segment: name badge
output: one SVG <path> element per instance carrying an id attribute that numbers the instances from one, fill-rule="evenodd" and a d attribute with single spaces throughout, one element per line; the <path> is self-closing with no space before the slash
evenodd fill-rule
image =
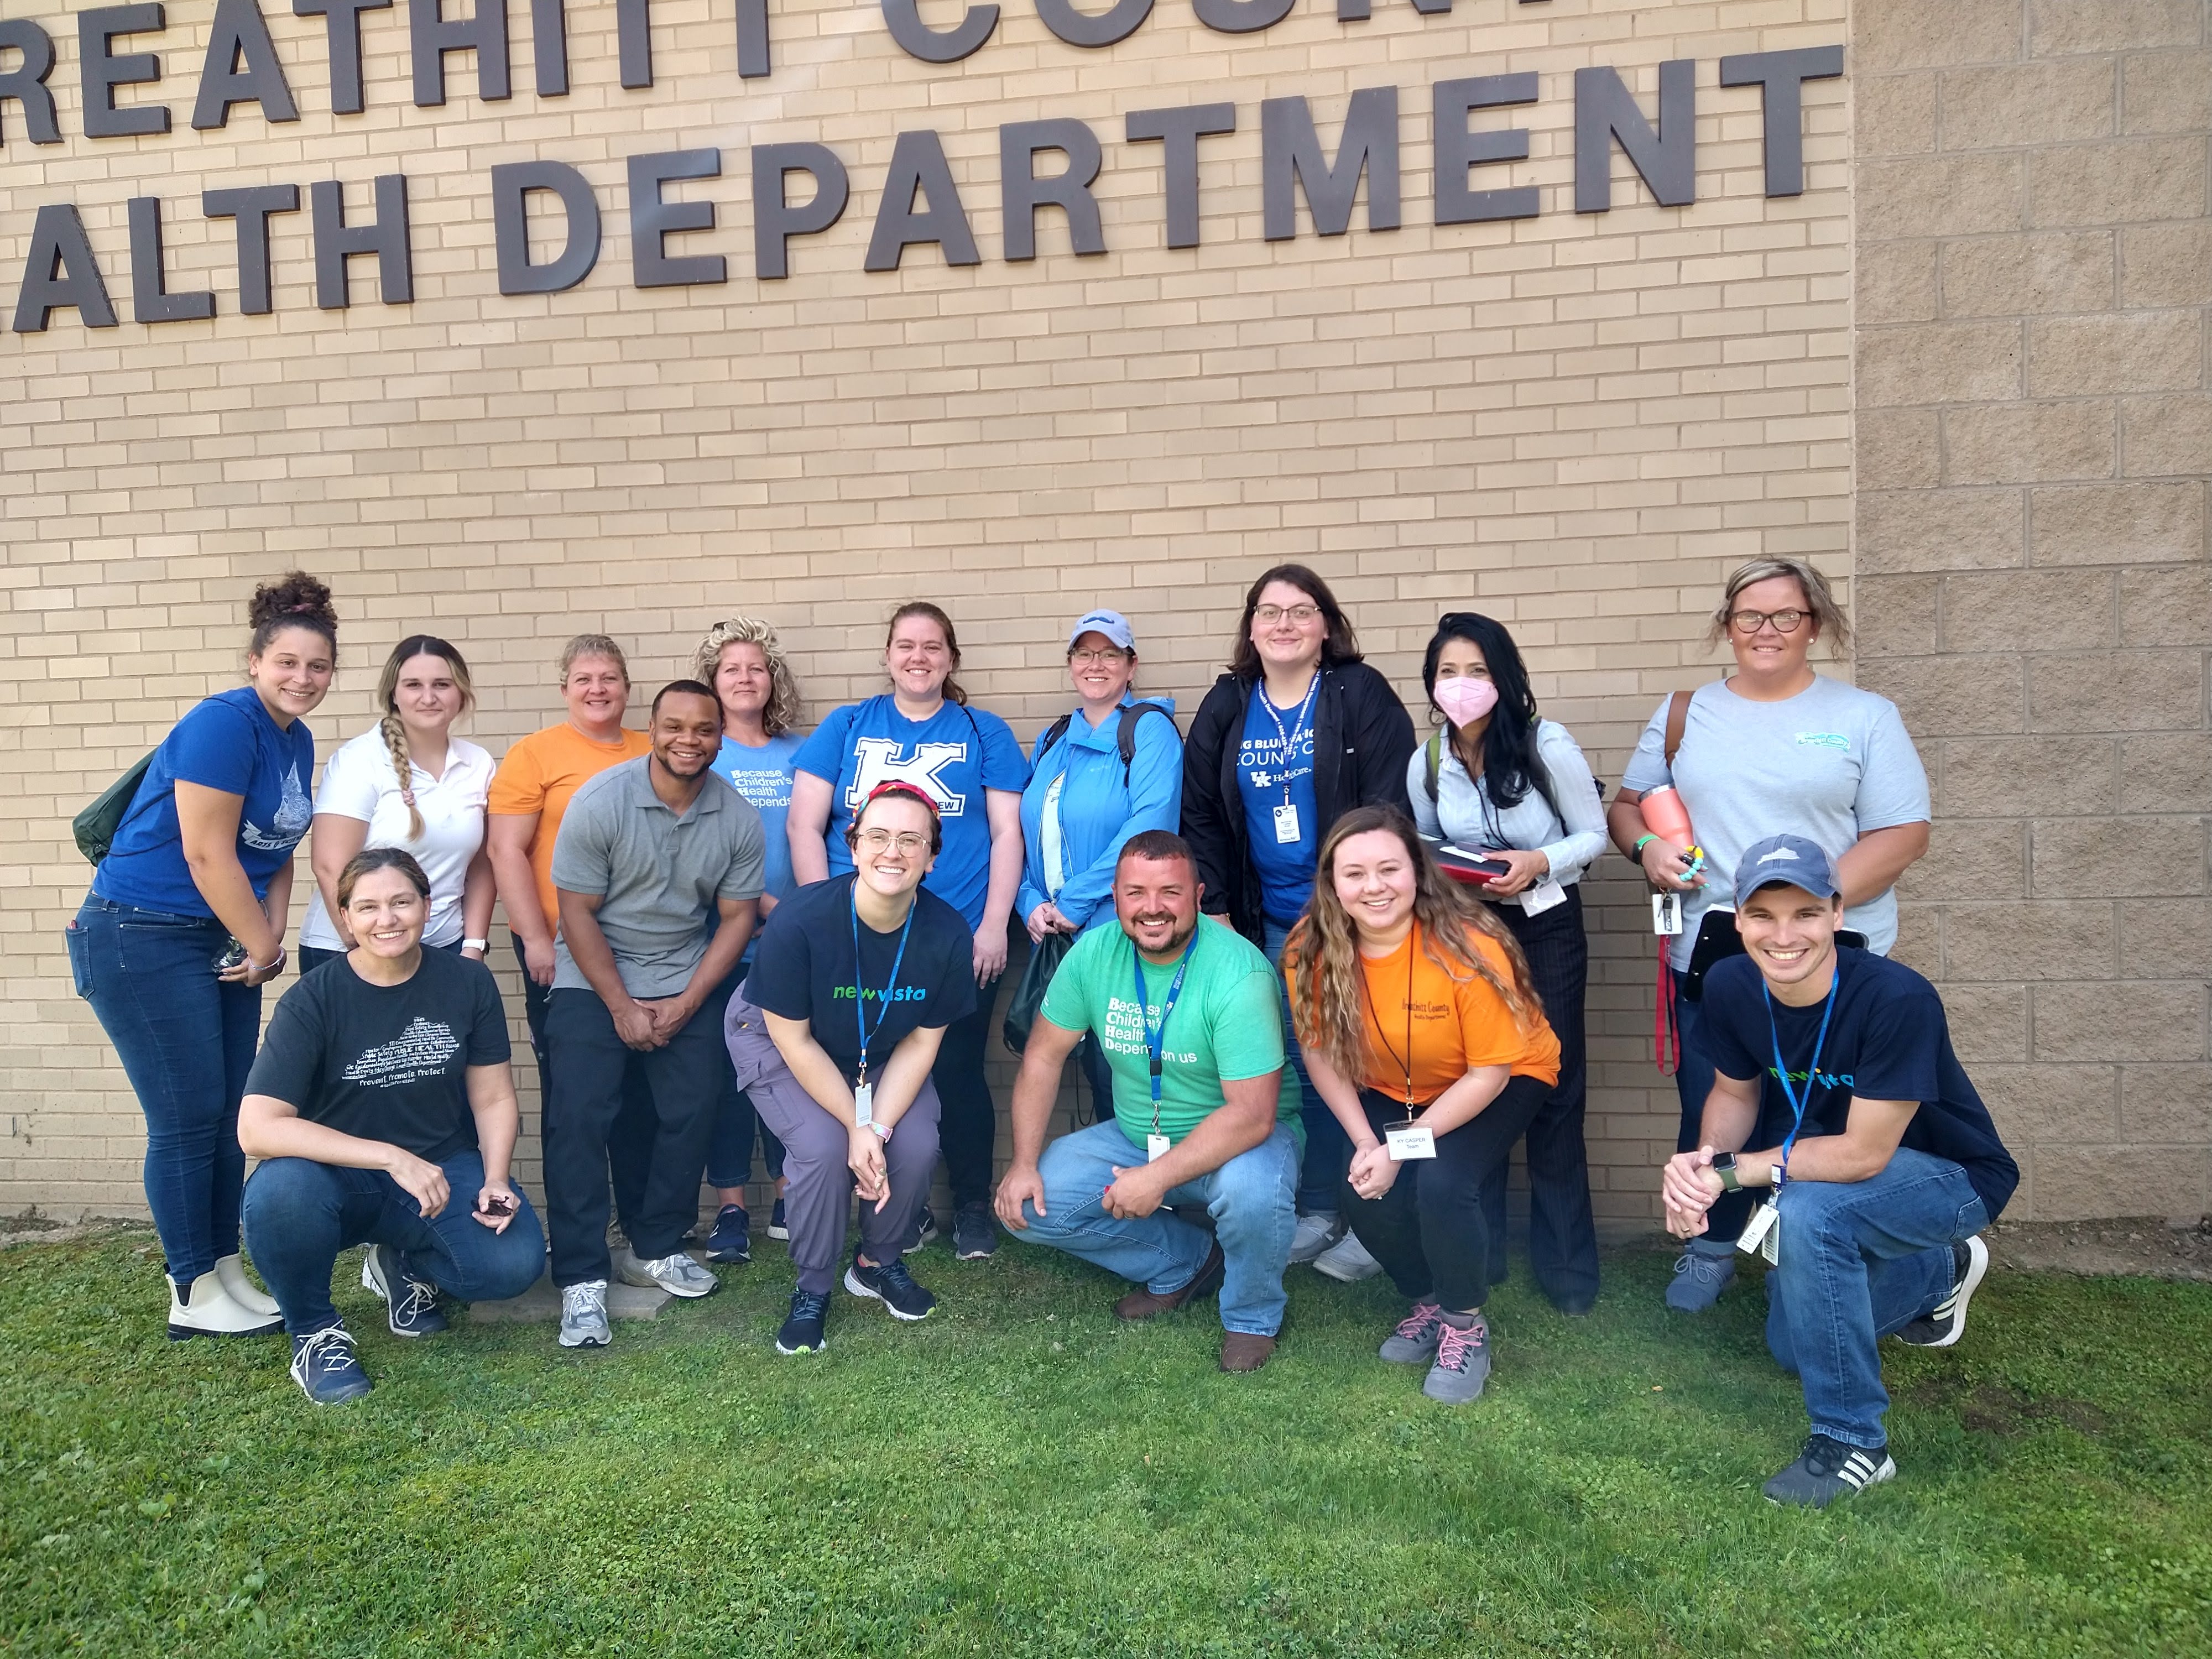
<path id="1" fill-rule="evenodd" d="M 862 1083 L 855 1086 L 854 1093 L 856 1127 L 868 1127 L 872 1122 L 872 1085 Z"/>
<path id="2" fill-rule="evenodd" d="M 1152 1133 L 1148 1134 L 1146 1139 L 1147 1163 L 1158 1161 L 1170 1152 L 1171 1144 L 1170 1137 L 1163 1133 Z"/>
<path id="3" fill-rule="evenodd" d="M 1661 936 L 1678 936 L 1683 932 L 1681 895 L 1676 892 L 1653 895 L 1651 899 L 1654 933 Z"/>
<path id="4" fill-rule="evenodd" d="M 1394 1163 L 1418 1159 L 1433 1159 L 1436 1156 L 1435 1134 L 1429 1126 L 1411 1123 L 1386 1129 L 1386 1146 L 1389 1157 Z"/>
<path id="5" fill-rule="evenodd" d="M 1296 804 L 1285 804 L 1273 809 L 1273 824 L 1278 844 L 1291 844 L 1300 841 L 1299 815 Z"/>
<path id="6" fill-rule="evenodd" d="M 1777 1194 L 1759 1207 L 1745 1227 L 1737 1242 L 1737 1248 L 1747 1254 L 1755 1254 L 1763 1257 L 1771 1267 L 1778 1263 L 1778 1212 Z"/>
<path id="7" fill-rule="evenodd" d="M 1556 879 L 1548 878 L 1542 882 L 1523 891 L 1518 898 L 1525 915 L 1532 916 L 1542 914 L 1565 902 L 1566 896 L 1563 884 Z"/>

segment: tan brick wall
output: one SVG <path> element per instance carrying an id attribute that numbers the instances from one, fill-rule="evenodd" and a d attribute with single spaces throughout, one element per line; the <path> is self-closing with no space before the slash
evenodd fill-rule
<path id="1" fill-rule="evenodd" d="M 2046 7 L 2034 81 L 1966 89 L 1957 77 L 2027 62 L 2021 7 L 1801 0 L 1462 0 L 1444 16 L 1388 0 L 1358 23 L 1312 0 L 1262 35 L 1211 33 L 1177 0 L 1107 52 L 1066 47 L 1017 3 L 974 58 L 934 68 L 902 56 L 872 6 L 800 0 L 775 7 L 775 74 L 740 82 L 726 6 L 663 0 L 653 10 L 658 86 L 617 86 L 611 5 L 571 4 L 572 94 L 535 96 L 525 7 L 514 6 L 515 97 L 486 105 L 460 58 L 442 110 L 408 102 L 405 8 L 366 14 L 367 113 L 331 115 L 322 21 L 267 9 L 304 118 L 278 128 L 242 108 L 222 132 L 186 131 L 210 8 L 171 6 L 161 82 L 121 97 L 173 105 L 177 132 L 94 141 L 80 134 L 74 13 L 29 8 L 58 40 L 62 146 L 30 147 L 6 107 L 0 289 L 11 295 L 40 203 L 78 201 L 124 323 L 9 337 L 0 431 L 9 485 L 5 638 L 21 690 L 0 725 L 0 830 L 10 872 L 0 1209 L 137 1210 L 141 1120 L 95 1022 L 70 992 L 59 934 L 85 884 L 65 819 L 202 693 L 233 683 L 252 581 L 299 564 L 331 579 L 347 622 L 342 684 L 314 722 L 324 747 L 363 727 L 374 663 L 402 632 L 432 625 L 465 645 L 485 694 L 472 732 L 495 748 L 554 717 L 550 657 L 570 632 L 604 628 L 632 643 L 641 683 L 675 672 L 706 621 L 741 607 L 777 621 L 817 710 L 871 689 L 882 617 L 902 597 L 939 598 L 959 619 L 976 695 L 1030 736 L 1065 702 L 1058 630 L 1102 597 L 1137 620 L 1149 686 L 1195 702 L 1221 658 L 1241 586 L 1268 562 L 1304 558 L 1340 583 L 1375 661 L 1405 688 L 1438 610 L 1478 605 L 1516 629 L 1546 699 L 1610 780 L 1659 695 L 1713 672 L 1696 636 L 1721 573 L 1758 551 L 1803 552 L 1850 576 L 1853 256 L 1864 270 L 1859 347 L 1885 404 L 1865 416 L 1866 537 L 1896 582 L 2039 576 L 2024 538 L 2031 517 L 2053 557 L 2122 520 L 2161 547 L 2202 531 L 2202 496 L 2057 495 L 2042 476 L 2172 482 L 2204 471 L 2202 378 L 2175 385 L 2174 340 L 2202 325 L 2203 123 L 2183 46 L 2067 34 L 2077 13 L 2202 44 L 2202 6 Z M 2015 638 L 1968 647 L 1963 674 L 1929 661 L 1894 606 L 1869 632 L 1942 775 L 1950 824 L 1906 914 L 1916 961 L 1990 884 L 2027 920 L 2031 824 L 1960 796 L 2008 775 L 1989 744 L 1948 736 L 2027 728 L 2030 691 Z M 1597 883 L 1592 1148 L 1602 1218 L 1644 1222 L 1675 1109 L 1649 1060 L 1650 945 L 1638 887 L 1613 860 Z M 376 173 L 410 176 L 417 299 L 387 308 L 359 268 L 349 312 L 315 310 L 307 214 L 276 220 L 276 313 L 238 314 L 229 224 L 199 217 L 202 189 L 340 178 L 361 212 Z M 1407 222 L 1399 231 L 1261 240 L 1259 100 L 1303 94 L 1331 144 L 1352 89 L 1400 88 Z M 1571 211 L 1572 70 L 1613 64 L 1650 111 L 1661 60 L 1698 61 L 1698 203 L 1658 207 L 1616 153 L 1611 214 Z M 1475 121 L 1531 130 L 1531 159 L 1474 182 L 1538 185 L 1542 216 L 1502 226 L 1433 226 L 1426 88 L 1437 80 L 1527 70 L 1540 76 L 1540 102 Z M 487 203 L 491 166 L 542 156 L 576 164 L 599 191 L 606 245 L 582 288 L 540 298 L 497 295 Z M 1103 140 L 1104 258 L 1076 258 L 1050 212 L 1032 265 L 1001 260 L 996 126 L 1045 115 L 1081 117 Z M 963 270 L 920 249 L 895 276 L 860 269 L 896 132 L 941 131 L 985 258 Z M 708 144 L 726 149 L 723 178 L 671 187 L 721 220 L 670 249 L 727 255 L 726 285 L 641 291 L 631 286 L 623 158 Z M 850 167 L 855 199 L 836 230 L 794 243 L 789 282 L 753 278 L 749 144 L 824 141 Z M 1717 86 L 1721 55 L 1850 40 L 1851 76 L 1806 87 L 1806 194 L 1763 198 L 1759 90 Z M 2149 598 L 2179 569 L 2103 563 L 2115 634 L 2080 644 L 2123 698 L 2188 682 L 2152 625 L 2185 628 L 2190 600 Z M 1122 141 L 1127 111 L 1233 100 L 1239 131 L 1204 143 L 1204 246 L 1164 247 L 1158 147 Z M 161 195 L 173 286 L 219 293 L 213 322 L 132 323 L 124 200 Z M 1956 978 L 1961 1012 L 2017 1133 L 2063 1072 L 1990 1049 L 1988 1031 L 2046 989 Z M 2115 805 L 2166 835 L 2186 765 L 2129 766 L 2117 734 L 2100 748 Z M 2060 219 L 2083 191 L 2150 205 L 2136 229 Z M 2011 663 L 2019 717 L 1984 727 L 1982 656 Z M 2049 236 L 2025 270 L 1952 254 L 2033 228 Z M 2100 127 L 2075 56 L 2105 64 L 2129 125 Z M 2203 1158 L 2203 1066 L 2167 1074 L 2199 1092 L 2194 1127 L 2148 1138 Z M 2027 160 L 2021 123 L 2089 130 Z M 2199 188 L 2189 216 L 2151 225 L 2167 180 Z M 1954 105 L 1972 111 L 1977 147 L 1938 145 Z M 2037 1002 L 2045 1040 L 2097 1009 Z M 2096 832 L 2045 857 L 2120 862 Z M 2113 937 L 2142 938 L 2132 908 L 2105 898 Z M 2123 1112 L 2119 1066 L 2079 1060 Z M 1885 350 L 1881 331 L 1911 323 L 1928 343 Z M 1990 297 L 1939 313 L 1957 283 Z"/>
<path id="2" fill-rule="evenodd" d="M 2206 357 L 2212 319 L 2212 219 L 2207 219 L 2212 37 L 2203 0 L 1859 0 L 1856 27 L 1860 681 L 1897 700 L 1927 759 L 1937 800 L 1933 852 L 1902 884 L 1900 955 L 1942 982 L 1960 1049 L 2023 1164 L 2029 1209 L 2039 1217 L 2203 1213 L 2212 1194 L 2212 1066 L 2206 1063 L 2212 908 L 2207 869 L 2212 750 L 2206 705 L 2212 588 L 2206 565 L 2212 422 Z"/>

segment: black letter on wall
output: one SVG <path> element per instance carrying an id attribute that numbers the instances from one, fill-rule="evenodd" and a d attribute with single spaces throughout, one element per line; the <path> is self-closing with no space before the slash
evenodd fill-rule
<path id="1" fill-rule="evenodd" d="M 649 0 L 617 0 L 616 9 L 620 85 L 626 88 L 651 88 L 653 82 Z"/>
<path id="2" fill-rule="evenodd" d="M 565 96 L 569 90 L 564 6 L 563 0 L 530 0 L 535 89 L 540 97 Z"/>
<path id="3" fill-rule="evenodd" d="M 1523 128 L 1479 133 L 1469 131 L 1466 118 L 1474 109 L 1534 103 L 1539 96 L 1538 76 L 1533 72 L 1437 82 L 1433 91 L 1432 125 L 1435 161 L 1435 221 L 1438 225 L 1535 217 L 1540 212 L 1540 194 L 1534 185 L 1478 191 L 1468 188 L 1467 172 L 1472 165 L 1526 159 L 1529 153 L 1528 132 Z"/>
<path id="4" fill-rule="evenodd" d="M 1757 83 L 1763 88 L 1765 194 L 1770 198 L 1798 196 L 1804 189 L 1802 155 L 1802 83 L 1809 79 L 1838 78 L 1844 72 L 1844 47 L 1835 46 L 1726 57 L 1720 62 L 1720 83 L 1726 88 Z"/>
<path id="5" fill-rule="evenodd" d="M 393 0 L 293 0 L 294 15 L 301 16 L 325 15 L 331 87 L 331 109 L 337 113 L 359 113 L 365 105 L 359 15 L 367 10 L 389 9 Z"/>
<path id="6" fill-rule="evenodd" d="M 1673 207 L 1695 201 L 1694 118 L 1695 115 L 1694 62 L 1672 59 L 1659 64 L 1659 130 L 1649 125 L 1617 71 L 1610 67 L 1583 68 L 1575 71 L 1575 210 L 1582 214 L 1609 211 L 1611 205 L 1611 140 L 1616 138 L 1658 203 Z"/>
<path id="7" fill-rule="evenodd" d="M 993 33 L 1000 13 L 996 3 L 971 7 L 956 28 L 942 33 L 932 30 L 920 20 L 918 0 L 880 0 L 887 27 L 896 44 L 910 55 L 924 62 L 941 64 L 959 61 L 981 48 Z"/>
<path id="8" fill-rule="evenodd" d="M 719 178 L 721 172 L 720 150 L 713 148 L 630 157 L 628 163 L 629 208 L 635 283 L 638 288 L 720 283 L 726 280 L 726 259 L 719 254 L 677 258 L 666 255 L 662 240 L 668 234 L 714 228 L 716 216 L 711 201 L 669 203 L 661 199 L 660 186 L 665 180 Z"/>
<path id="9" fill-rule="evenodd" d="M 300 115 L 257 0 L 218 0 L 191 125 L 196 130 L 222 129 L 227 124 L 229 110 L 235 104 L 252 101 L 261 105 L 266 120 L 276 123 L 297 121 Z"/>
<path id="10" fill-rule="evenodd" d="M 170 127 L 170 112 L 165 105 L 118 109 L 114 100 L 115 90 L 122 86 L 157 82 L 161 77 L 160 60 L 154 53 L 110 55 L 114 37 L 161 31 L 165 26 L 163 6 L 159 3 L 142 3 L 90 9 L 78 15 L 84 131 L 90 137 L 134 136 L 167 133 Z"/>
<path id="11" fill-rule="evenodd" d="M 736 12 L 739 75 L 741 78 L 759 78 L 767 76 L 772 72 L 767 0 L 737 0 Z"/>
<path id="12" fill-rule="evenodd" d="M 1049 31 L 1067 44 L 1085 48 L 1103 48 L 1117 43 L 1136 31 L 1146 21 L 1152 8 L 1152 0 L 1115 0 L 1106 12 L 1093 15 L 1079 9 L 1071 0 L 1034 0 L 1038 15 Z"/>
<path id="13" fill-rule="evenodd" d="M 1336 15 L 1339 21 L 1365 21 L 1370 17 L 1370 0 L 1337 0 Z M 1414 10 L 1422 15 L 1449 15 L 1452 6 L 1452 0 L 1413 0 Z"/>
<path id="14" fill-rule="evenodd" d="M 1163 141 L 1168 248 L 1198 246 L 1200 243 L 1199 177 L 1197 140 L 1201 136 L 1232 133 L 1237 128 L 1234 105 L 1218 103 L 1201 106 L 1131 112 L 1126 118 L 1126 136 L 1128 142 Z"/>
<path id="15" fill-rule="evenodd" d="M 40 207 L 32 232 L 23 283 L 12 323 L 15 332 L 45 332 L 54 308 L 75 307 L 86 326 L 116 327 L 117 319 L 76 208 L 71 204 L 50 204 Z"/>
<path id="16" fill-rule="evenodd" d="M 1098 255 L 1107 252 L 1098 207 L 1090 188 L 1100 172 L 1103 157 L 1099 140 L 1085 124 L 1073 118 L 1005 125 L 1000 127 L 1002 203 L 1006 258 L 1012 263 L 1036 258 L 1035 213 L 1047 204 L 1060 206 L 1067 214 L 1072 249 L 1078 255 Z M 1041 179 L 1034 173 L 1036 152 L 1057 149 L 1067 157 L 1067 167 L 1060 173 Z"/>
<path id="17" fill-rule="evenodd" d="M 930 129 L 898 133 L 889 167 L 884 192 L 863 266 L 868 271 L 898 270 L 905 246 L 933 242 L 939 244 L 948 266 L 975 265 L 981 260 L 938 134 Z M 918 197 L 927 197 L 927 210 L 917 213 L 913 206 Z"/>
<path id="18" fill-rule="evenodd" d="M 1194 0 L 1194 10 L 1200 22 L 1213 31 L 1228 33 L 1254 33 L 1268 28 L 1288 15 L 1295 0 Z"/>
<path id="19" fill-rule="evenodd" d="M 296 212 L 300 203 L 296 185 L 282 185 L 207 191 L 202 197 L 203 214 L 210 219 L 235 218 L 241 313 L 266 315 L 272 308 L 269 218 L 272 214 Z"/>
<path id="20" fill-rule="evenodd" d="M 1263 234 L 1266 240 L 1289 240 L 1296 234 L 1296 191 L 1303 185 L 1317 234 L 1328 236 L 1346 234 L 1362 171 L 1369 172 L 1368 227 L 1370 231 L 1399 228 L 1401 218 L 1396 87 L 1361 88 L 1352 94 L 1334 164 L 1329 163 L 1322 152 L 1306 99 L 1300 97 L 1265 100 L 1261 105 L 1262 141 Z"/>
<path id="21" fill-rule="evenodd" d="M 325 309 L 343 309 L 349 305 L 346 262 L 352 257 L 374 253 L 378 258 L 380 297 L 385 304 L 404 304 L 412 301 L 411 251 L 407 216 L 407 190 L 404 174 L 380 175 L 374 181 L 375 221 L 349 228 L 345 221 L 343 184 L 335 180 L 312 183 L 310 195 L 318 306 Z"/>
<path id="22" fill-rule="evenodd" d="M 409 0 L 414 99 L 418 107 L 442 106 L 446 97 L 444 57 L 452 52 L 476 52 L 479 98 L 486 101 L 505 100 L 511 96 L 507 0 L 476 0 L 476 10 L 468 17 L 448 20 L 442 15 L 442 0 Z"/>
<path id="23" fill-rule="evenodd" d="M 13 98 L 21 105 L 27 135 L 33 143 L 48 144 L 62 142 L 58 125 L 54 95 L 45 84 L 56 63 L 55 51 L 51 36 L 37 23 L 25 20 L 0 20 L 0 50 L 13 48 L 22 52 L 22 61 L 15 69 L 0 73 L 0 105 Z"/>
<path id="24" fill-rule="evenodd" d="M 780 280 L 788 277 L 788 237 L 825 230 L 839 220 L 849 200 L 849 179 L 842 162 L 825 146 L 810 142 L 757 145 L 752 149 L 757 277 L 762 280 Z M 815 195 L 803 205 L 794 206 L 787 200 L 787 176 L 793 172 L 805 172 L 816 181 Z"/>
<path id="25" fill-rule="evenodd" d="M 494 166 L 491 171 L 492 204 L 499 287 L 502 295 L 560 292 L 576 286 L 594 267 L 601 247 L 601 221 L 598 204 L 589 183 L 576 168 L 561 162 L 543 160 Z M 562 203 L 567 229 L 565 245 L 557 258 L 543 265 L 531 264 L 527 198 L 534 191 L 550 191 Z"/>
<path id="26" fill-rule="evenodd" d="M 166 289 L 160 198 L 131 198 L 127 204 L 132 278 L 134 321 L 143 324 L 210 319 L 216 312 L 215 295 L 207 290 L 170 293 Z"/>

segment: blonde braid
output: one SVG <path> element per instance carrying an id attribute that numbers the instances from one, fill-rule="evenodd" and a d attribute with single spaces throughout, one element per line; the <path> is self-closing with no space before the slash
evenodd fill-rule
<path id="1" fill-rule="evenodd" d="M 379 724 L 400 787 L 400 795 L 409 811 L 409 842 L 421 841 L 425 830 L 424 822 L 416 805 L 412 782 L 413 764 L 404 726 L 395 708 L 389 708 Z"/>

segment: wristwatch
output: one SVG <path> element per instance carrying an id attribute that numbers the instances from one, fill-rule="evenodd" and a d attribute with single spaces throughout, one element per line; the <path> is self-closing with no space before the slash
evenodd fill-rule
<path id="1" fill-rule="evenodd" d="M 887 1143 L 892 1133 L 892 1127 L 879 1119 L 872 1118 L 867 1127 L 873 1130 L 881 1141 Z"/>
<path id="2" fill-rule="evenodd" d="M 488 939 L 465 938 L 462 942 L 463 949 L 467 950 L 475 950 L 481 953 L 488 951 Z"/>
<path id="3" fill-rule="evenodd" d="M 1742 1190 L 1736 1167 L 1736 1155 L 1731 1152 L 1717 1155 L 1713 1159 L 1711 1167 L 1718 1176 L 1725 1191 L 1732 1192 Z"/>

